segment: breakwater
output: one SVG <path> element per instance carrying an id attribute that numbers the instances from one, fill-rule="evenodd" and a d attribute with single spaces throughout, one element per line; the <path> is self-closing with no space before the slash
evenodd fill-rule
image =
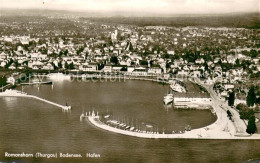
<path id="1" fill-rule="evenodd" d="M 258 134 L 251 135 L 247 134 L 248 135 L 235 134 L 233 135 L 228 132 L 222 130 L 217 123 L 213 123 L 213 124 L 202 128 L 196 129 L 190 131 L 186 131 L 181 133 L 165 134 L 166 133 L 153 132 L 139 131 L 139 132 L 127 130 L 125 130 L 118 128 L 113 127 L 106 124 L 101 121 L 99 115 L 95 115 L 95 113 L 93 113 L 86 116 L 81 115 L 80 119 L 84 118 L 88 118 L 86 119 L 93 125 L 104 130 L 120 134 L 137 137 L 141 138 L 160 139 L 260 139 L 260 135 Z"/>
<path id="2" fill-rule="evenodd" d="M 7 90 L 4 92 L 0 93 L 0 97 L 20 97 L 31 98 L 47 103 L 58 107 L 64 110 L 70 110 L 71 108 L 71 106 L 66 106 L 50 101 L 46 99 L 41 98 L 33 95 L 29 95 L 25 93 L 19 91 L 13 90 Z"/>

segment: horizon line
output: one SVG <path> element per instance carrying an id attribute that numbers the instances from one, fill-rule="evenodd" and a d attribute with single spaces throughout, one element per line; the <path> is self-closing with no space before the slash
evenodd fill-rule
<path id="1" fill-rule="evenodd" d="M 46 9 L 40 8 L 4 8 L 0 8 L 0 14 L 1 15 L 2 14 L 1 12 L 4 11 L 12 11 L 16 10 L 25 11 L 31 11 L 35 10 L 44 11 L 65 12 L 73 14 L 98 14 L 97 16 L 103 15 L 102 17 L 111 17 L 111 15 L 115 15 L 115 16 L 112 17 L 116 17 L 116 15 L 114 14 L 120 14 L 117 16 L 124 17 L 149 17 L 150 14 L 150 17 L 161 17 L 166 16 L 164 17 L 179 16 L 192 16 L 190 17 L 199 16 L 216 16 L 233 15 L 256 14 L 260 14 L 260 11 L 238 11 L 232 12 L 206 13 L 208 12 L 202 13 L 166 13 L 146 12 L 140 12 L 120 11 L 97 11 L 93 10 L 89 11 L 77 10 L 55 9 L 49 9 L 51 8 Z M 103 13 L 104 14 L 112 14 L 110 15 L 104 16 Z M 13 13 L 13 15 L 20 14 L 18 13 Z M 48 14 L 52 14 L 50 13 L 45 13 Z M 38 14 L 40 13 L 35 13 Z M 119 15 L 122 14 L 124 15 Z"/>

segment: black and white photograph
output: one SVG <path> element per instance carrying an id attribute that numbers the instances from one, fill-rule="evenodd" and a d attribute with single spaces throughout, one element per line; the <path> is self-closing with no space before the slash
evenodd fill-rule
<path id="1" fill-rule="evenodd" d="M 58 162 L 101 163 L 207 163 L 213 162 L 228 163 L 260 163 L 260 0 L 0 0 L 0 163 L 31 163 L 38 162 L 49 163 Z"/>

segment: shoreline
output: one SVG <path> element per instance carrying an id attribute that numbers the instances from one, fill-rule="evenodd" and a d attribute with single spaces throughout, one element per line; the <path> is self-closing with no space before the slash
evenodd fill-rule
<path id="1" fill-rule="evenodd" d="M 157 77 L 159 76 L 154 75 L 148 76 L 143 76 L 123 74 L 100 74 L 96 75 L 90 74 L 83 74 L 86 76 L 81 75 L 67 74 L 61 74 L 68 77 L 73 80 L 76 79 L 84 80 L 93 79 L 116 79 L 129 80 L 133 80 L 150 81 L 160 83 L 166 84 L 170 84 L 169 82 L 164 80 L 159 80 L 161 79 Z M 33 74 L 32 76 L 39 77 L 48 77 L 49 74 L 45 74 L 41 75 L 37 74 Z M 50 74 L 52 74 L 51 72 Z M 62 78 L 61 80 L 63 80 Z"/>

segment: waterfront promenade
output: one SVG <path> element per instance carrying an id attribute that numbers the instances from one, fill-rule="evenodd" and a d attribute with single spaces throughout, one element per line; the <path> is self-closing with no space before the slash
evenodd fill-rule
<path id="1" fill-rule="evenodd" d="M 4 92 L 0 93 L 0 97 L 20 97 L 31 98 L 36 99 L 41 101 L 55 106 L 60 108 L 64 110 L 70 110 L 71 108 L 71 106 L 64 106 L 54 102 L 38 97 L 33 95 L 29 95 L 25 93 L 19 92 L 21 91 L 11 90 L 7 90 Z"/>

